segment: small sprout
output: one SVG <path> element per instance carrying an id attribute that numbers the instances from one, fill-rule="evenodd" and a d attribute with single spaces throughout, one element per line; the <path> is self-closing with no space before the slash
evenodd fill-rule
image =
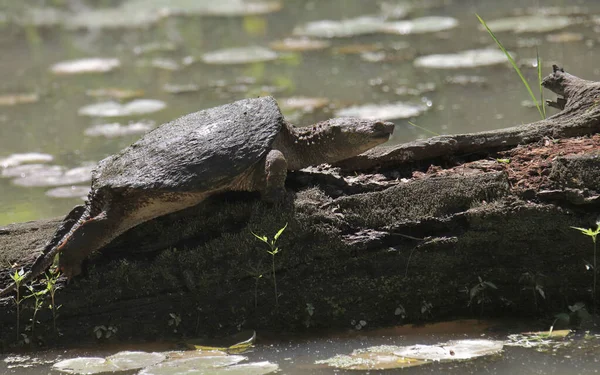
<path id="1" fill-rule="evenodd" d="M 496 160 L 498 163 L 509 164 L 510 164 L 511 160 L 512 159 L 506 158 L 496 158 Z"/>
<path id="2" fill-rule="evenodd" d="M 307 303 L 306 306 L 306 310 L 308 314 L 308 315 L 312 317 L 314 313 L 315 309 L 313 305 L 311 303 Z"/>
<path id="3" fill-rule="evenodd" d="M 170 320 L 169 318 L 168 323 L 168 325 L 174 327 L 173 332 L 176 333 L 177 333 L 177 328 L 180 324 L 182 320 L 180 315 L 175 313 L 169 313 Z"/>
<path id="4" fill-rule="evenodd" d="M 399 316 L 404 319 L 406 316 L 406 312 L 405 308 L 401 305 L 399 305 L 396 309 L 394 313 L 395 316 Z"/>
<path id="5" fill-rule="evenodd" d="M 251 231 L 251 232 L 256 238 L 265 243 L 269 246 L 270 250 L 266 250 L 272 257 L 272 269 L 274 289 L 275 299 L 277 309 L 278 307 L 278 296 L 276 279 L 275 266 L 275 256 L 280 250 L 276 243 L 279 237 L 280 237 L 287 227 L 288 223 L 286 223 L 274 236 L 272 240 L 269 240 L 267 236 L 260 236 Z"/>

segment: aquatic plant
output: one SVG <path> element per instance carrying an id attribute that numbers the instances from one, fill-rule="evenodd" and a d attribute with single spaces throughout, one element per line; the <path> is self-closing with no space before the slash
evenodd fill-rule
<path id="1" fill-rule="evenodd" d="M 524 284 L 523 291 L 528 289 L 532 291 L 534 304 L 537 311 L 538 306 L 537 295 L 539 294 L 545 300 L 545 294 L 542 283 L 542 279 L 546 276 L 539 272 L 533 273 L 528 271 L 521 274 L 519 281 L 520 283 Z"/>
<path id="2" fill-rule="evenodd" d="M 22 299 L 20 293 L 20 287 L 23 280 L 25 274 L 23 269 L 16 271 L 13 275 L 10 275 L 11 279 L 13 280 L 16 286 L 16 297 L 14 297 L 16 306 L 16 333 L 17 341 L 19 340 L 20 332 L 20 306 Z"/>
<path id="3" fill-rule="evenodd" d="M 593 274 L 593 286 L 592 290 L 593 312 L 595 315 L 596 311 L 596 294 L 597 272 L 597 243 L 596 239 L 598 234 L 600 234 L 600 220 L 596 222 L 596 228 L 595 230 L 577 227 L 570 227 L 579 231 L 583 234 L 592 238 L 593 244 L 593 264 L 592 268 Z"/>
<path id="4" fill-rule="evenodd" d="M 267 251 L 272 257 L 272 269 L 274 288 L 276 307 L 278 307 L 278 295 L 276 279 L 275 264 L 275 256 L 280 250 L 276 243 L 278 239 L 287 227 L 288 223 L 286 223 L 274 236 L 272 240 L 269 240 L 267 236 L 260 236 L 251 231 L 251 232 L 256 238 L 265 243 L 270 247 Z"/>
<path id="5" fill-rule="evenodd" d="M 63 305 L 56 306 L 55 299 L 55 295 L 57 290 L 56 283 L 61 274 L 59 271 L 58 271 L 45 274 L 46 282 L 46 291 L 50 294 L 51 302 L 48 308 L 52 311 L 53 321 L 53 329 L 55 334 L 57 334 L 56 319 L 57 321 L 57 310 Z"/>
<path id="6" fill-rule="evenodd" d="M 530 96 L 535 104 L 542 119 L 546 119 L 545 110 L 543 99 L 543 93 L 541 97 L 542 99 L 541 104 L 537 99 L 525 77 L 523 75 L 520 69 L 510 53 L 506 49 L 488 26 L 484 20 L 477 14 L 476 15 L 479 21 L 487 31 L 492 38 L 500 49 L 504 53 L 514 69 L 520 78 L 523 84 L 527 90 Z M 538 82 L 540 93 L 542 93 L 542 89 L 541 60 L 538 53 L 537 60 L 537 64 Z"/>
<path id="7" fill-rule="evenodd" d="M 35 329 L 37 314 L 42 308 L 44 303 L 44 297 L 48 290 L 44 289 L 37 291 L 30 285 L 26 286 L 30 293 L 23 298 L 26 299 L 34 297 L 34 310 L 33 315 L 31 319 L 31 337 L 34 338 L 35 336 Z"/>
<path id="8" fill-rule="evenodd" d="M 487 292 L 491 289 L 497 290 L 498 288 L 493 283 L 488 281 L 484 281 L 479 275 L 478 277 L 478 283 L 469 290 L 469 295 L 470 299 L 468 305 L 471 306 L 474 301 L 481 306 L 480 309 L 480 318 L 483 314 L 484 306 L 486 302 L 491 302 Z"/>

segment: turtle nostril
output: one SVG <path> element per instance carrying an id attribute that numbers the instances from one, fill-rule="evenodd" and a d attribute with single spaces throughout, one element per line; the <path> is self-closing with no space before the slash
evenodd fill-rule
<path id="1" fill-rule="evenodd" d="M 395 124 L 391 122 L 389 122 L 377 121 L 374 125 L 375 129 L 378 131 L 388 134 L 392 134 L 393 130 L 394 130 Z"/>

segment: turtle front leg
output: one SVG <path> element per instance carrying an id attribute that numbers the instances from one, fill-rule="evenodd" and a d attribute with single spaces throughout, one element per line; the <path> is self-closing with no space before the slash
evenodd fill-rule
<path id="1" fill-rule="evenodd" d="M 288 164 L 286 159 L 282 152 L 278 150 L 271 150 L 267 155 L 265 161 L 265 185 L 262 192 L 263 196 L 263 199 L 269 202 L 276 202 L 281 200 L 285 195 L 285 182 L 287 175 L 287 166 Z"/>

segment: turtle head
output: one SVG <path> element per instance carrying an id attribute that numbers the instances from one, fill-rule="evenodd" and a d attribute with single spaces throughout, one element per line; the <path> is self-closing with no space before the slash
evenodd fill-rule
<path id="1" fill-rule="evenodd" d="M 332 163 L 352 157 L 362 153 L 378 145 L 388 141 L 394 129 L 394 124 L 390 122 L 353 118 L 336 118 L 316 125 L 322 125 L 323 129 L 324 137 L 329 140 L 328 147 L 324 150 L 326 157 L 328 163 Z"/>

